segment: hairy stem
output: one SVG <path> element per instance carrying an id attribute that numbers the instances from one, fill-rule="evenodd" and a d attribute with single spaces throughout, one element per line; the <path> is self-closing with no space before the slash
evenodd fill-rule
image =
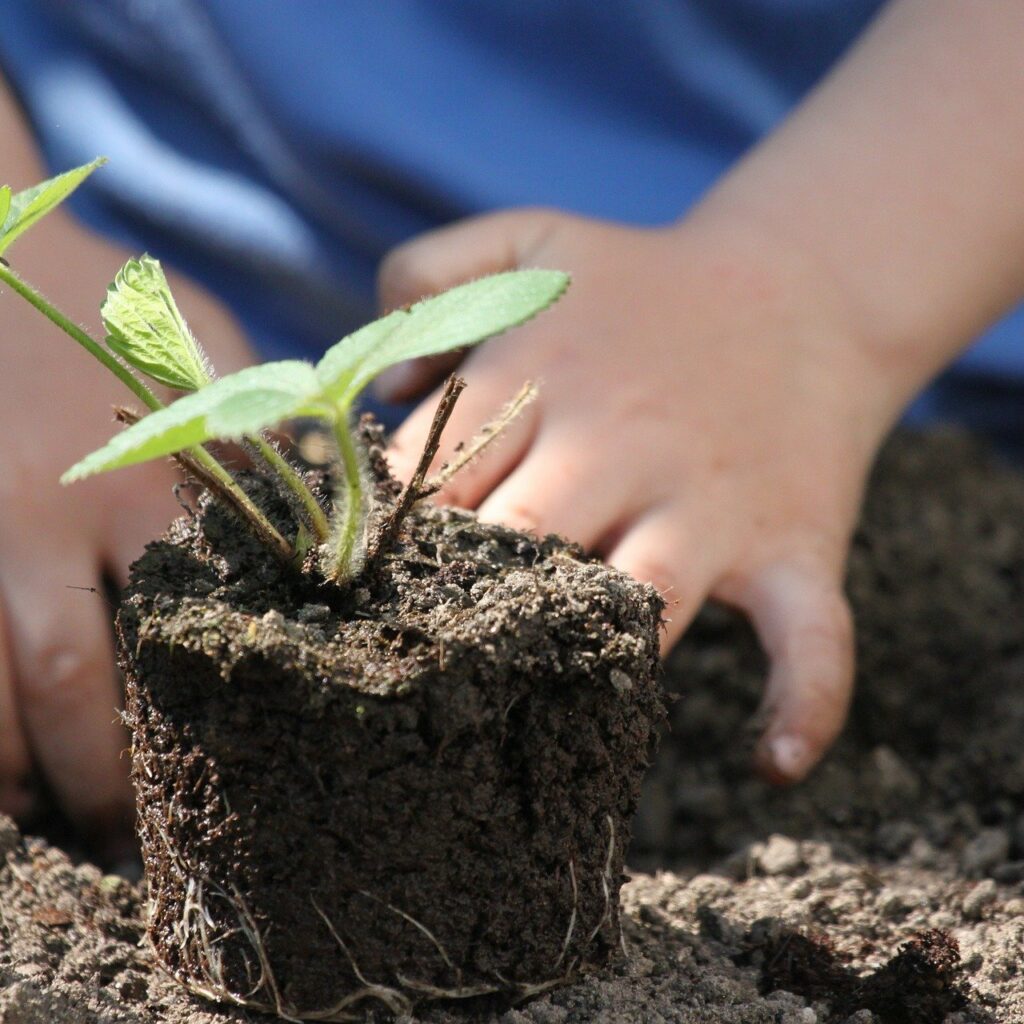
<path id="1" fill-rule="evenodd" d="M 327 517 L 316 498 L 299 473 L 277 449 L 273 443 L 260 435 L 248 435 L 247 440 L 254 446 L 259 455 L 280 478 L 283 483 L 297 499 L 309 520 L 309 525 L 318 543 L 324 543 L 329 539 L 330 529 Z"/>
<path id="2" fill-rule="evenodd" d="M 354 577 L 360 568 L 358 561 L 360 536 L 365 520 L 364 497 L 361 464 L 354 437 L 349 422 L 349 412 L 339 410 L 333 425 L 335 438 L 341 463 L 343 477 L 338 486 L 340 500 L 335 503 L 341 506 L 336 513 L 337 526 L 334 557 L 330 575 L 335 581 L 342 582 Z"/>
<path id="3" fill-rule="evenodd" d="M 189 460 L 205 474 L 198 474 L 205 486 L 228 504 L 232 506 L 279 559 L 289 563 L 296 553 L 293 547 L 254 503 L 224 467 L 204 448 L 197 446 L 177 454 L 177 458 L 185 465 Z"/>
<path id="4" fill-rule="evenodd" d="M 149 388 L 135 377 L 124 365 L 92 338 L 81 328 L 63 314 L 5 263 L 0 262 L 0 280 L 7 284 L 87 351 L 123 382 L 151 411 L 162 408 L 163 404 Z"/>
<path id="5" fill-rule="evenodd" d="M 282 561 L 290 562 L 297 552 L 253 502 L 225 468 L 204 448 L 197 446 L 177 453 L 171 456 L 187 475 L 191 475 L 224 503 L 235 510 L 249 525 L 258 538 Z M 132 410 L 117 405 L 114 410 L 117 420 L 129 426 L 139 421 L 141 417 Z"/>

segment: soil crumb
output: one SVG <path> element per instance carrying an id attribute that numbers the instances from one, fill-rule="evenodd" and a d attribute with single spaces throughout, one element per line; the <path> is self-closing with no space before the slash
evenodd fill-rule
<path id="1" fill-rule="evenodd" d="M 720 609 L 708 609 L 668 663 L 665 685 L 679 697 L 647 783 L 629 862 L 638 870 L 622 893 L 625 953 L 607 968 L 516 1007 L 479 1003 L 437 1006 L 402 1024 L 635 1024 L 1023 1024 L 1024 1015 L 1024 475 L 1004 467 L 963 435 L 900 436 L 886 448 L 873 480 L 850 566 L 849 589 L 858 623 L 859 685 L 849 727 L 834 752 L 805 786 L 775 791 L 750 777 L 749 754 L 764 662 L 745 624 Z M 144 895 L 137 887 L 86 864 L 74 866 L 62 852 L 0 823 L 0 1024 L 223 1024 L 263 1018 L 194 1001 L 156 969 L 142 940 Z"/>

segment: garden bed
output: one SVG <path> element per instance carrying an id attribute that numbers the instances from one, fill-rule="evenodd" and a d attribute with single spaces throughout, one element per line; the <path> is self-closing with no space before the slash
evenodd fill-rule
<path id="1" fill-rule="evenodd" d="M 515 1007 L 484 1002 L 433 1007 L 416 1019 L 509 1024 L 662 1021 L 714 1024 L 824 1024 L 830 1022 L 1024 1021 L 1024 593 L 1024 476 L 1005 469 L 962 437 L 944 434 L 890 443 L 875 475 L 851 564 L 849 588 L 859 626 L 859 684 L 850 724 L 833 753 L 807 784 L 787 791 L 773 790 L 749 777 L 750 730 L 763 664 L 748 630 L 729 613 L 708 609 L 668 663 L 666 685 L 680 695 L 642 800 L 630 862 L 638 870 L 623 891 L 626 956 L 581 980 Z M 218 1010 L 182 994 L 177 984 L 155 969 L 142 941 L 142 900 L 136 887 L 87 865 L 73 867 L 64 854 L 3 824 L 0 837 L 0 1024 L 203 1024 L 260 1019 L 244 1010 Z"/>

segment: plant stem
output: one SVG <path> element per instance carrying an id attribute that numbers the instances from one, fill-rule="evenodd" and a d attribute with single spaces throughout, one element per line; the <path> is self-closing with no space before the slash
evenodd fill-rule
<path id="1" fill-rule="evenodd" d="M 287 562 L 294 557 L 295 551 L 293 547 L 254 503 L 226 469 L 204 447 L 196 446 L 178 454 L 186 456 L 209 475 L 202 481 L 210 490 L 227 500 L 249 524 L 260 539 L 270 547 L 278 557 Z"/>
<path id="2" fill-rule="evenodd" d="M 348 410 L 339 410 L 333 424 L 335 437 L 343 472 L 343 479 L 339 484 L 344 506 L 337 511 L 337 526 L 335 557 L 331 572 L 332 579 L 340 582 L 352 578 L 358 570 L 356 555 L 360 530 L 364 521 L 362 476 L 360 461 L 355 442 L 349 423 Z"/>
<path id="3" fill-rule="evenodd" d="M 0 263 L 0 280 L 7 284 L 87 351 L 123 382 L 151 411 L 162 408 L 163 404 L 149 388 L 135 377 L 127 368 L 82 329 L 63 314 L 7 265 Z"/>
<path id="4" fill-rule="evenodd" d="M 291 491 L 301 504 L 309 520 L 309 524 L 318 543 L 324 543 L 329 539 L 330 527 L 326 516 L 318 501 L 301 476 L 272 443 L 259 434 L 247 436 L 248 441 L 255 447 L 259 454 L 278 475 L 287 488 Z"/>
<path id="5" fill-rule="evenodd" d="M 62 313 L 8 266 L 0 261 L 0 278 L 95 358 L 128 387 L 152 411 L 165 407 L 159 398 L 126 367 L 87 333 Z M 206 450 L 198 446 L 187 450 L 191 460 L 205 471 L 207 484 L 212 479 L 216 484 L 215 491 L 226 492 L 227 499 L 251 525 L 257 534 L 280 555 L 290 557 L 294 554 L 292 547 L 249 498 L 226 469 Z"/>
<path id="6" fill-rule="evenodd" d="M 127 386 L 152 411 L 165 407 L 159 398 L 125 366 L 86 332 L 57 309 L 39 292 L 26 282 L 10 267 L 0 263 L 0 278 L 94 357 Z M 290 553 L 291 547 L 216 459 L 200 446 L 189 450 L 190 457 L 230 495 L 230 501 L 255 527 L 258 534 L 278 549 L 282 544 Z M 299 498 L 310 517 L 312 527 L 320 542 L 326 541 L 329 533 L 328 521 L 315 498 L 289 463 L 265 440 L 256 436 L 252 440 L 262 455 L 281 476 L 285 484 Z"/>
<path id="7" fill-rule="evenodd" d="M 249 525 L 253 531 L 282 561 L 290 562 L 296 553 L 292 546 L 253 502 L 225 468 L 204 447 L 196 446 L 179 452 L 172 456 L 186 473 L 196 477 L 202 485 L 236 511 Z M 130 426 L 141 419 L 136 412 L 123 407 L 115 407 L 115 415 L 118 420 Z"/>
<path id="8" fill-rule="evenodd" d="M 154 411 L 165 407 L 158 397 L 120 362 L 82 329 L 62 313 L 8 266 L 0 261 L 0 278 L 95 358 L 128 387 L 149 409 Z M 281 552 L 293 553 L 291 546 L 253 503 L 224 467 L 206 450 L 198 446 L 188 450 L 190 458 L 205 470 L 208 477 L 216 481 L 221 490 L 228 492 L 231 501 L 264 540 Z"/>

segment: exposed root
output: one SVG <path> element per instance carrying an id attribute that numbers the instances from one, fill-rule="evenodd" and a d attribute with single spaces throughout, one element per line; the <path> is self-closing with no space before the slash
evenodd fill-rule
<path id="1" fill-rule="evenodd" d="M 601 881 L 605 903 L 604 912 L 587 939 L 586 945 L 590 946 L 606 923 L 612 911 L 612 902 L 611 898 L 612 886 L 612 869 L 615 847 L 615 831 L 614 822 L 611 816 L 607 814 L 606 818 L 609 829 L 609 842 L 605 864 L 601 877 Z"/>
<path id="2" fill-rule="evenodd" d="M 364 976 L 347 945 L 341 938 L 333 924 L 327 916 L 311 897 L 312 905 L 327 927 L 330 933 L 348 960 L 355 976 L 364 987 L 348 995 L 323 1015 L 306 1015 L 306 1020 L 328 1020 L 353 1019 L 349 1016 L 342 1018 L 335 1015 L 349 1007 L 370 998 L 380 1000 L 394 1015 L 399 1016 L 411 1012 L 412 1003 L 403 993 L 388 986 L 372 983 Z"/>
<path id="3" fill-rule="evenodd" d="M 573 897 L 573 905 L 567 930 L 560 953 L 554 965 L 554 969 L 558 969 L 564 960 L 569 948 L 575 927 L 578 909 L 578 888 L 573 860 L 570 856 L 568 864 Z"/>
<path id="4" fill-rule="evenodd" d="M 142 822 L 148 838 L 162 845 L 185 893 L 171 931 L 180 962 L 174 971 L 155 957 L 162 969 L 186 990 L 205 999 L 273 1015 L 287 1022 L 317 1021 L 326 1024 L 343 1024 L 364 1019 L 363 1004 L 373 1000 L 397 1017 L 408 1017 L 419 1002 L 438 1000 L 460 1000 L 503 994 L 516 1004 L 571 981 L 577 976 L 583 953 L 568 959 L 579 925 L 580 888 L 574 860 L 568 861 L 572 906 L 560 953 L 552 968 L 552 977 L 535 982 L 514 982 L 496 973 L 476 984 L 463 984 L 462 972 L 439 938 L 422 921 L 370 892 L 359 889 L 358 894 L 379 904 L 412 926 L 429 941 L 456 981 L 449 987 L 396 972 L 394 985 L 372 981 L 362 970 L 351 948 L 322 908 L 310 896 L 310 903 L 346 960 L 358 986 L 333 1005 L 319 1009 L 294 1007 L 283 995 L 267 951 L 266 938 L 241 893 L 232 886 L 230 891 L 184 860 L 158 816 L 152 814 Z M 600 879 L 606 902 L 600 919 L 585 941 L 583 949 L 591 947 L 612 913 L 612 869 L 616 848 L 614 821 L 608 816 L 609 842 Z M 226 980 L 226 945 L 231 939 L 236 974 L 239 961 L 247 979 L 241 992 Z M 151 920 L 161 907 L 150 906 Z M 174 813 L 169 807 L 167 821 Z M 166 898 L 158 891 L 157 900 Z"/>
<path id="5" fill-rule="evenodd" d="M 426 926 L 407 913 L 367 891 L 359 889 L 359 894 L 376 902 L 414 926 L 418 930 L 433 944 L 444 962 L 458 977 L 462 972 L 454 965 L 444 947 L 440 942 Z"/>
<path id="6" fill-rule="evenodd" d="M 491 984 L 446 988 L 409 978 L 399 973 L 395 975 L 401 984 L 408 989 L 431 999 L 448 1000 L 459 1000 L 495 994 L 501 991 L 501 987 Z"/>
<path id="7" fill-rule="evenodd" d="M 185 963 L 185 971 L 169 971 L 173 978 L 189 990 L 208 999 L 271 1013 L 288 1022 L 309 1019 L 284 1002 L 268 956 L 263 938 L 253 916 L 237 889 L 230 894 L 225 889 L 185 862 L 165 831 L 153 818 L 149 822 L 161 840 L 170 859 L 179 870 L 185 889 L 181 918 L 172 928 L 176 943 Z M 255 982 L 250 961 L 243 954 L 243 962 L 252 987 L 241 994 L 230 989 L 223 976 L 223 953 L 216 947 L 237 934 L 243 934 L 254 953 L 260 970 Z M 237 928 L 224 930 L 219 936 L 212 934 L 217 926 L 206 904 L 207 891 L 225 902 L 238 922 Z"/>

